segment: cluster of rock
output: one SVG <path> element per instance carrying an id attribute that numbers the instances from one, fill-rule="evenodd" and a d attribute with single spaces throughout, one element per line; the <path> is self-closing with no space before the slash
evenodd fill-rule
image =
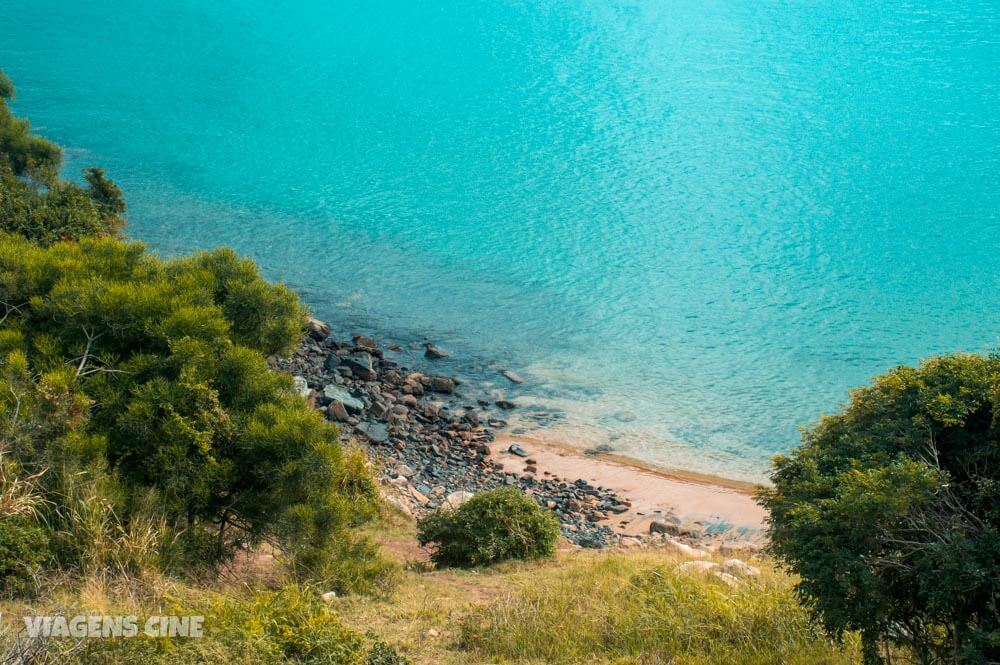
<path id="1" fill-rule="evenodd" d="M 718 563 L 707 560 L 693 560 L 684 562 L 677 566 L 677 570 L 683 573 L 708 575 L 730 586 L 738 586 L 745 580 L 758 577 L 760 573 L 759 569 L 736 558 L 731 558 Z"/>
<path id="2" fill-rule="evenodd" d="M 385 483 L 394 488 L 394 500 L 404 509 L 417 517 L 446 503 L 458 503 L 467 494 L 504 486 L 517 486 L 558 515 L 564 535 L 573 543 L 587 547 L 605 547 L 617 539 L 610 527 L 600 522 L 608 516 L 628 510 L 628 502 L 610 491 L 578 479 L 573 481 L 538 475 L 529 459 L 525 473 L 511 473 L 492 457 L 490 445 L 495 439 L 495 432 L 507 425 L 500 413 L 515 406 L 506 400 L 473 399 L 465 395 L 467 388 L 457 377 L 412 371 L 396 359 L 406 357 L 403 348 L 389 344 L 384 349 L 368 336 L 354 335 L 350 341 L 335 339 L 328 324 L 311 318 L 307 335 L 291 358 L 272 358 L 272 366 L 293 375 L 297 390 L 330 419 L 368 444 L 371 453 L 382 462 Z M 433 344 L 424 344 L 424 357 L 431 362 L 448 354 Z M 502 374 L 514 383 L 524 380 L 506 369 Z M 520 454 L 516 446 L 511 446 L 511 454 Z"/>
<path id="3" fill-rule="evenodd" d="M 630 534 L 620 534 L 616 543 L 623 548 L 656 548 L 683 557 L 706 557 L 712 555 L 732 556 L 737 554 L 741 555 L 756 556 L 762 546 L 759 532 L 747 532 L 742 529 L 722 528 L 717 525 L 710 527 L 701 521 L 683 522 L 675 516 L 659 514 L 658 510 L 651 515 L 639 516 L 637 523 L 646 525 L 647 532 L 636 533 L 633 527 Z"/>

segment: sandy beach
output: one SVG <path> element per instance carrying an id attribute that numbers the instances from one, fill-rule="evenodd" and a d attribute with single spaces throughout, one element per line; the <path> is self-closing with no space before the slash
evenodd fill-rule
<path id="1" fill-rule="evenodd" d="M 617 532 L 624 535 L 648 534 L 650 521 L 670 516 L 681 526 L 695 526 L 710 537 L 725 526 L 726 538 L 760 541 L 766 512 L 753 501 L 754 486 L 749 483 L 701 474 L 659 469 L 637 460 L 614 455 L 590 455 L 569 445 L 552 443 L 531 437 L 502 434 L 491 445 L 492 457 L 508 471 L 524 474 L 526 467 L 534 467 L 536 477 L 571 481 L 581 478 L 598 487 L 608 489 L 626 499 L 630 505 L 626 513 L 608 515 L 604 521 Z M 508 452 L 512 444 L 517 444 L 528 454 L 524 457 Z"/>

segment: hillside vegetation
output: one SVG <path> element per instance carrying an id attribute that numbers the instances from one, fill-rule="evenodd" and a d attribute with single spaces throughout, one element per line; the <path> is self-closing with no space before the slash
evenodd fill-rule
<path id="1" fill-rule="evenodd" d="M 917 367 L 900 367 L 851 393 L 851 402 L 839 413 L 824 418 L 803 436 L 802 445 L 789 456 L 775 461 L 774 486 L 761 494 L 770 515 L 771 550 L 803 578 L 798 588 L 833 635 L 854 629 L 862 633 L 866 663 L 884 663 L 890 647 L 901 648 L 919 662 L 984 664 L 1000 662 L 1000 355 L 958 354 L 928 359 Z"/>

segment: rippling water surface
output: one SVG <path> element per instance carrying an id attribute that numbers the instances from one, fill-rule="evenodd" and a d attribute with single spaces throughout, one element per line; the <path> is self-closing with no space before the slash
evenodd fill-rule
<path id="1" fill-rule="evenodd" d="M 512 392 L 522 404 L 556 409 L 565 436 L 581 444 L 603 443 L 658 463 L 758 479 L 771 455 L 795 445 L 796 427 L 841 404 L 848 388 L 891 366 L 939 352 L 990 349 L 1000 337 L 1000 9 L 994 1 L 826 3 L 638 1 L 443 3 L 200 0 L 71 2 L 0 0 L 0 63 L 20 87 L 16 110 L 69 150 L 68 174 L 98 163 L 124 186 L 131 206 L 131 233 L 165 255 L 227 243 L 257 259 L 268 274 L 300 289 L 319 316 L 401 339 L 425 334 L 465 359 L 514 367 L 532 381 Z"/>

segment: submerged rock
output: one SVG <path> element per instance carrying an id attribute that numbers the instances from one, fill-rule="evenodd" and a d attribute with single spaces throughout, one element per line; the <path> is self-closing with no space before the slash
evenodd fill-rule
<path id="1" fill-rule="evenodd" d="M 371 350 L 373 351 L 377 349 L 377 345 L 374 339 L 370 337 L 358 334 L 351 335 L 355 346 L 361 348 Z"/>
<path id="2" fill-rule="evenodd" d="M 425 357 L 429 359 L 439 359 L 448 357 L 449 354 L 432 343 L 427 343 L 424 345 L 425 351 Z"/>
<path id="3" fill-rule="evenodd" d="M 513 383 L 518 384 L 524 384 L 525 380 L 519 375 L 511 370 L 505 369 L 500 371 L 500 374 L 506 378 Z"/>
<path id="4" fill-rule="evenodd" d="M 634 422 L 637 418 L 636 414 L 626 410 L 622 410 L 615 413 L 613 417 L 620 422 L 625 423 Z"/>

